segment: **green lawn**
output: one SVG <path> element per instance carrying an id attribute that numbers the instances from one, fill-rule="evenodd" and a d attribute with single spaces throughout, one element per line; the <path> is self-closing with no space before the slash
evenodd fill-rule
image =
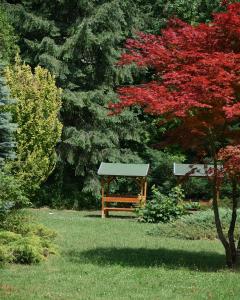
<path id="1" fill-rule="evenodd" d="M 240 299 L 240 274 L 227 271 L 224 267 L 224 257 L 222 247 L 218 241 L 188 241 L 155 237 L 146 235 L 146 231 L 151 228 L 152 224 L 140 224 L 130 218 L 111 218 L 103 220 L 99 217 L 99 213 L 66 211 L 34 210 L 36 215 L 41 222 L 58 232 L 57 242 L 61 255 L 52 257 L 47 261 L 38 265 L 30 266 L 12 265 L 0 270 L 0 299 L 85 299 L 171 299 Z"/>

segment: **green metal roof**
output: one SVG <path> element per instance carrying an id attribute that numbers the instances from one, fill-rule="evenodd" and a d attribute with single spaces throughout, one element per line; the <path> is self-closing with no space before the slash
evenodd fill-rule
<path id="1" fill-rule="evenodd" d="M 184 176 L 188 174 L 188 176 L 193 177 L 207 177 L 208 172 L 209 170 L 214 168 L 214 166 L 210 164 L 206 165 L 202 164 L 182 164 L 174 163 L 174 175 L 179 176 Z M 218 169 L 221 170 L 222 170 L 223 166 L 222 165 L 218 165 Z"/>
<path id="2" fill-rule="evenodd" d="M 139 177 L 144 177 L 148 175 L 149 168 L 149 164 L 133 164 L 113 163 L 106 163 L 102 162 L 100 166 L 98 171 L 98 175 L 107 176 L 120 176 Z"/>

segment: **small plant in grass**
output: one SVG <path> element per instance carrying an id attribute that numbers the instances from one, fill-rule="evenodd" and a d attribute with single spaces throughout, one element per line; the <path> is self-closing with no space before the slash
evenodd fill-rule
<path id="1" fill-rule="evenodd" d="M 185 213 L 184 205 L 183 207 L 182 202 L 184 195 L 183 190 L 179 187 L 173 188 L 169 194 L 170 195 L 165 195 L 160 192 L 154 185 L 152 188 L 152 200 L 147 202 L 145 206 L 137 209 L 138 221 L 141 222 L 153 223 L 157 223 L 161 222 L 166 223 L 178 218 Z"/>
<path id="2" fill-rule="evenodd" d="M 184 208 L 187 210 L 200 210 L 201 208 L 200 204 L 199 203 L 199 202 L 190 201 L 186 203 L 184 203 Z"/>

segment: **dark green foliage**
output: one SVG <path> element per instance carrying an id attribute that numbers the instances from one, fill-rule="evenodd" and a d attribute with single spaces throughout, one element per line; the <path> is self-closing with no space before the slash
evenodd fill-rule
<path id="1" fill-rule="evenodd" d="M 58 147 L 60 160 L 56 175 L 60 181 L 59 188 L 61 192 L 74 185 L 74 189 L 78 194 L 78 200 L 81 192 L 82 197 L 98 193 L 100 187 L 96 172 L 101 161 L 138 162 L 142 161 L 137 154 L 143 130 L 135 112 L 127 111 L 119 116 L 108 117 L 108 102 L 117 100 L 113 89 L 123 81 L 132 81 L 129 70 L 121 70 L 115 65 L 120 54 L 120 48 L 133 29 L 138 23 L 135 10 L 136 6 L 133 1 L 122 1 L 118 0 L 97 2 L 93 1 L 78 1 L 52 1 L 46 6 L 46 1 L 17 1 L 21 6 L 7 5 L 13 16 L 13 24 L 20 37 L 20 46 L 23 59 L 32 65 L 41 64 L 55 74 L 58 84 L 64 89 L 63 98 L 63 106 L 61 117 L 65 126 L 63 131 L 62 142 Z M 62 179 L 59 179 L 59 174 L 62 174 Z"/>
<path id="2" fill-rule="evenodd" d="M 173 173 L 173 163 L 182 163 L 185 159 L 184 155 L 178 154 L 170 153 L 170 151 L 160 151 L 156 149 L 151 149 L 150 147 L 146 147 L 145 151 L 143 153 L 143 159 L 150 164 L 151 167 L 149 176 L 148 181 L 149 186 L 155 185 L 160 191 L 166 194 L 177 184 L 177 179 Z"/>
<path id="3" fill-rule="evenodd" d="M 165 26 L 169 18 L 173 17 L 177 17 L 189 23 L 194 24 L 201 22 L 206 22 L 210 21 L 212 17 L 212 13 L 225 9 L 221 4 L 222 0 L 173 0 L 169 1 L 163 0 L 140 0 L 139 2 L 143 7 L 145 14 L 143 15 L 144 29 L 145 32 L 159 33 L 161 28 Z"/>
<path id="4" fill-rule="evenodd" d="M 162 224 L 158 225 L 152 229 L 148 232 L 150 235 L 172 237 L 182 239 L 196 240 L 203 239 L 217 239 L 218 237 L 217 235 L 213 212 L 210 208 L 208 210 L 192 213 L 193 214 L 183 216 L 179 219 L 172 223 L 168 224 Z M 220 208 L 220 214 L 221 218 L 224 232 L 227 233 L 231 218 L 231 209 L 226 209 Z M 239 232 L 240 228 L 238 224 L 236 232 Z"/>
<path id="5" fill-rule="evenodd" d="M 210 200 L 211 196 L 211 185 L 208 179 L 206 178 L 201 178 L 191 177 L 183 184 L 184 188 L 186 194 L 188 199 L 205 200 Z"/>
<path id="6" fill-rule="evenodd" d="M 10 24 L 5 11 L 1 3 L 0 4 L 0 59 L 6 61 L 12 61 L 14 58 L 18 50 L 17 44 L 17 39 L 14 33 L 13 27 Z"/>
<path id="7" fill-rule="evenodd" d="M 185 210 L 181 202 L 183 201 L 184 195 L 182 190 L 179 186 L 174 188 L 167 196 L 163 194 L 153 186 L 152 191 L 153 196 L 151 200 L 146 203 L 145 207 L 137 209 L 138 221 L 142 222 L 153 223 L 167 223 L 177 219 L 185 213 Z"/>
<path id="8" fill-rule="evenodd" d="M 25 206 L 30 203 L 29 202 L 29 201 L 22 190 L 20 183 L 11 175 L 8 175 L 0 171 L 0 222 L 3 223 L 8 214 L 10 214 L 12 210 L 20 208 Z"/>

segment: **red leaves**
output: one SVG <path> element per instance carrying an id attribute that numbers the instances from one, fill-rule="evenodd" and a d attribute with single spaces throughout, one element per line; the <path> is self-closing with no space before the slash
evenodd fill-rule
<path id="1" fill-rule="evenodd" d="M 207 137 L 211 133 L 215 140 L 225 138 L 232 133 L 228 128 L 235 119 L 240 116 L 240 3 L 229 4 L 226 12 L 215 14 L 212 24 L 201 24 L 195 27 L 177 19 L 170 20 L 167 27 L 159 36 L 139 33 L 137 39 L 129 39 L 126 44 L 126 52 L 121 56 L 120 65 L 135 63 L 140 67 L 149 67 L 155 71 L 155 77 L 160 79 L 137 86 L 123 87 L 118 90 L 120 102 L 112 107 L 115 111 L 120 112 L 125 106 L 140 105 L 148 113 L 164 116 L 167 121 L 179 118 L 181 125 L 170 133 L 174 140 L 179 142 L 186 147 L 190 147 L 189 140 L 193 142 L 192 147 L 204 148 L 208 142 Z"/>
<path id="2" fill-rule="evenodd" d="M 225 173 L 230 177 L 235 178 L 240 176 L 240 145 L 236 146 L 228 146 L 224 148 L 221 149 L 218 154 L 218 159 L 223 162 Z"/>

